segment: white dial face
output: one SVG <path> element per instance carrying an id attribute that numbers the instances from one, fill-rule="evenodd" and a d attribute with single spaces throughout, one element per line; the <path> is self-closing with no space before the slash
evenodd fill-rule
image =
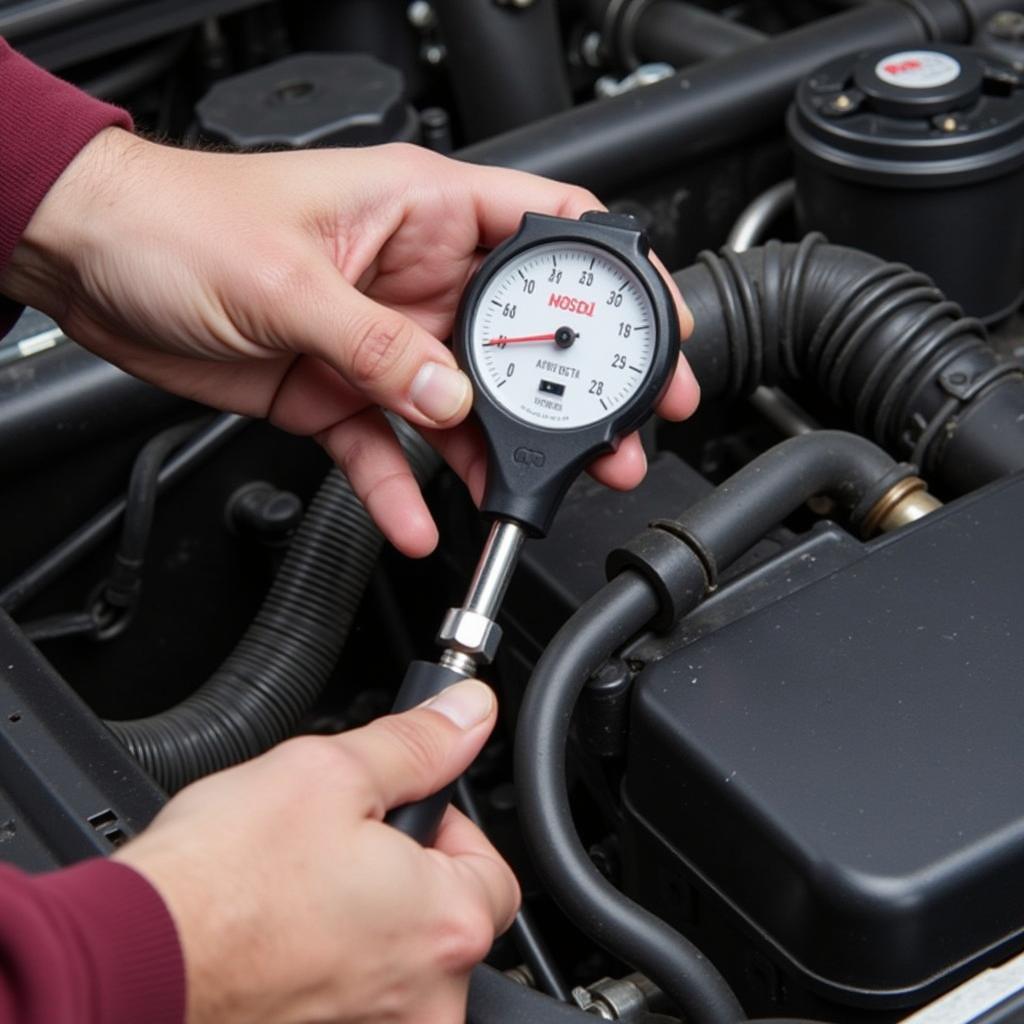
<path id="1" fill-rule="evenodd" d="M 655 312 L 645 287 L 631 270 L 604 249 L 582 243 L 558 242 L 532 247 L 506 263 L 483 289 L 471 326 L 470 351 L 481 383 L 493 399 L 511 415 L 534 425 L 565 430 L 586 426 L 612 415 L 634 395 L 651 371 L 655 341 Z"/>

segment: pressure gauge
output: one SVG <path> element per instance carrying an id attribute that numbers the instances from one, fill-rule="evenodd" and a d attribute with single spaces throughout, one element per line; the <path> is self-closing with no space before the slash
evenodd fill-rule
<path id="1" fill-rule="evenodd" d="M 664 280 L 650 260 L 647 240 L 632 218 L 593 212 L 576 221 L 527 213 L 518 232 L 491 253 L 465 291 L 456 322 L 455 347 L 459 361 L 474 383 L 476 412 L 489 446 L 488 484 L 483 509 L 493 516 L 518 521 L 536 535 L 546 532 L 555 508 L 575 475 L 598 454 L 615 449 L 620 439 L 647 419 L 668 384 L 678 356 L 679 328 L 674 305 Z"/>
<path id="2" fill-rule="evenodd" d="M 474 409 L 488 446 L 487 484 L 481 510 L 495 520 L 463 605 L 449 610 L 437 635 L 444 650 L 438 663 L 412 662 L 396 699 L 395 711 L 416 707 L 459 679 L 475 675 L 480 664 L 492 661 L 502 634 L 496 618 L 526 535 L 543 536 L 572 480 L 598 455 L 611 450 L 651 415 L 676 366 L 680 341 L 677 313 L 666 283 L 649 258 L 647 240 L 632 219 L 593 212 L 576 221 L 526 213 L 518 232 L 487 257 L 463 294 L 455 324 L 454 341 L 458 363 L 472 377 L 475 394 Z M 450 797 L 450 787 L 423 800 L 390 811 L 386 821 L 424 844 L 432 842 Z"/>
<path id="3" fill-rule="evenodd" d="M 655 318 L 652 299 L 638 275 L 620 258 L 595 245 L 583 242 L 563 241 L 536 246 L 509 260 L 486 284 L 475 312 L 470 350 L 476 363 L 476 376 L 492 398 L 512 416 L 536 426 L 559 429 L 584 427 L 615 413 L 635 395 L 652 369 L 655 341 Z"/>

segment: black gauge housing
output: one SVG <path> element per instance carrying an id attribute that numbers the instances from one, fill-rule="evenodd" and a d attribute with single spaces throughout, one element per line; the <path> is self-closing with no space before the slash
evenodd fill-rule
<path id="1" fill-rule="evenodd" d="M 459 366 L 470 376 L 475 391 L 474 412 L 484 432 L 488 449 L 488 474 L 482 510 L 489 517 L 515 520 L 535 536 L 545 536 L 564 493 L 579 473 L 598 455 L 615 450 L 621 439 L 647 421 L 667 388 L 679 354 L 680 330 L 676 309 L 669 288 L 649 257 L 649 241 L 632 217 L 594 211 L 576 220 L 526 213 L 517 232 L 489 254 L 464 292 L 455 320 L 454 347 Z M 654 353 L 646 377 L 625 404 L 594 424 L 572 429 L 547 428 L 522 422 L 493 400 L 480 378 L 471 349 L 475 310 L 490 280 L 511 260 L 532 247 L 553 242 L 584 243 L 598 247 L 636 274 L 650 301 L 654 319 Z"/>

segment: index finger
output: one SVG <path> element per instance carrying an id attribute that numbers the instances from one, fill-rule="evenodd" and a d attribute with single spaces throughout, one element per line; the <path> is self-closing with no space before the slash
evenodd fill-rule
<path id="1" fill-rule="evenodd" d="M 599 199 L 586 189 L 519 171 L 502 168 L 458 163 L 463 177 L 462 186 L 473 201 L 478 227 L 480 247 L 493 248 L 516 231 L 525 211 L 576 219 L 586 212 L 607 209 Z"/>

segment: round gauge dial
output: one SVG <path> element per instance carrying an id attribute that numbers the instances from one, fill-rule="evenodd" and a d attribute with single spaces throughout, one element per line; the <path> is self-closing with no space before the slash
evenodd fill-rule
<path id="1" fill-rule="evenodd" d="M 571 429 L 588 426 L 618 412 L 639 389 L 652 369 L 655 352 L 655 311 L 648 291 L 637 275 L 605 248 L 581 242 L 565 241 L 533 246 L 506 261 L 483 288 L 471 319 L 468 349 L 479 385 L 510 415 L 537 427 Z"/>

